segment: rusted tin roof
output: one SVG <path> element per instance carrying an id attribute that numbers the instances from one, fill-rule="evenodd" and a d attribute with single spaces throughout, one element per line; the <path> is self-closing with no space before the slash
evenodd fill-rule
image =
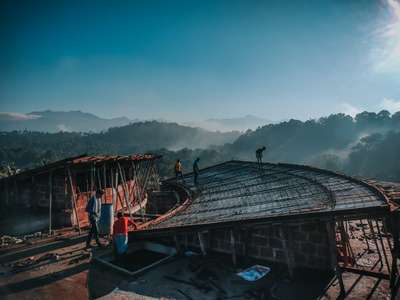
<path id="1" fill-rule="evenodd" d="M 14 178 L 18 179 L 40 174 L 47 173 L 51 171 L 56 171 L 64 168 L 68 166 L 72 168 L 79 167 L 84 167 L 89 166 L 94 164 L 96 165 L 114 163 L 138 162 L 145 161 L 154 160 L 162 157 L 158 155 L 146 154 L 119 155 L 88 155 L 85 154 L 77 156 L 68 158 L 50 163 L 33 169 L 26 170 L 14 175 L 0 179 L 0 181 L 9 179 Z"/>
<path id="2" fill-rule="evenodd" d="M 379 190 L 365 182 L 343 175 L 328 171 L 300 165 L 263 163 L 261 167 L 256 162 L 230 161 L 201 170 L 199 178 L 198 196 L 184 209 L 160 223 L 148 226 L 147 230 L 157 230 L 231 223 L 243 224 L 249 220 L 274 219 L 287 216 L 326 215 L 331 216 L 353 212 L 361 213 L 374 212 L 386 212 L 388 208 L 387 198 Z M 186 187 L 195 190 L 193 183 L 193 174 L 187 174 L 184 178 Z"/>

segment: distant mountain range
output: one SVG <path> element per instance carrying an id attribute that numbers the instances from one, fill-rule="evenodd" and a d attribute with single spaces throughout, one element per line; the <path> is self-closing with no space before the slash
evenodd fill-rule
<path id="1" fill-rule="evenodd" d="M 249 129 L 254 130 L 262 126 L 272 123 L 270 120 L 252 115 L 247 115 L 243 117 L 231 118 L 213 118 L 198 122 L 194 122 L 186 123 L 185 125 L 202 128 L 207 130 L 214 131 L 228 132 L 229 131 L 239 131 L 243 132 Z"/>
<path id="2" fill-rule="evenodd" d="M 26 114 L 14 113 L 0 113 L 0 131 L 26 130 L 31 131 L 49 132 L 53 133 L 62 131 L 67 132 L 98 132 L 106 130 L 111 127 L 123 126 L 133 122 L 137 122 L 139 120 L 132 120 L 125 117 L 112 118 L 108 119 L 99 117 L 93 114 L 79 111 L 70 111 L 66 112 L 58 111 L 37 111 Z"/>
<path id="3" fill-rule="evenodd" d="M 60 132 L 99 132 L 104 131 L 112 127 L 118 127 L 142 121 L 138 119 L 130 119 L 126 117 L 111 118 L 109 119 L 99 117 L 93 114 L 79 111 L 53 111 L 48 110 L 44 111 L 36 111 L 25 114 L 19 113 L 14 113 L 0 112 L 0 131 L 19 131 L 23 130 L 45 132 L 53 133 Z M 238 131 L 243 132 L 249 129 L 255 130 L 257 128 L 271 123 L 270 120 L 251 115 L 247 115 L 243 117 L 233 118 L 215 118 L 204 120 L 205 121 L 183 123 L 184 126 L 196 127 L 204 129 L 208 131 L 214 131 L 227 132 Z M 173 123 L 160 119 L 155 120 L 161 123 Z"/>

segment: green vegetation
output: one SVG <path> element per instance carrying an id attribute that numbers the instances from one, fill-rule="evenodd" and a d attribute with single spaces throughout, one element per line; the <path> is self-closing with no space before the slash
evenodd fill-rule
<path id="1" fill-rule="evenodd" d="M 334 114 L 318 120 L 301 121 L 295 120 L 263 126 L 253 131 L 249 130 L 239 137 L 237 132 L 227 133 L 217 133 L 171 123 L 151 122 L 134 123 L 126 126 L 112 128 L 102 133 L 46 133 L 22 131 L 0 132 L 0 159 L 4 165 L 11 164 L 19 168 L 31 168 L 46 162 L 84 153 L 93 154 L 121 154 L 150 152 L 164 155 L 159 167 L 162 176 L 171 176 L 175 159 L 181 158 L 185 172 L 191 171 L 191 164 L 196 157 L 200 157 L 200 166 L 204 167 L 230 159 L 255 159 L 254 150 L 264 144 L 267 148 L 263 160 L 275 162 L 279 161 L 312 165 L 359 176 L 373 177 L 384 180 L 400 181 L 400 111 L 392 115 L 385 110 L 377 114 L 366 112 L 358 114 L 355 118 L 342 114 Z"/>

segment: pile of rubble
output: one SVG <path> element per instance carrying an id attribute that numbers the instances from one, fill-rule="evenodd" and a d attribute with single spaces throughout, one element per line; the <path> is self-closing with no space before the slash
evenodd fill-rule
<path id="1" fill-rule="evenodd" d="M 0 247 L 4 247 L 10 245 L 19 244 L 24 242 L 24 240 L 16 237 L 7 235 L 4 235 L 0 237 Z"/>
<path id="2" fill-rule="evenodd" d="M 20 244 L 34 239 L 38 239 L 47 237 L 48 235 L 41 232 L 34 232 L 36 233 L 29 234 L 22 236 L 16 236 L 4 235 L 0 236 L 0 247 L 6 247 L 12 245 Z"/>

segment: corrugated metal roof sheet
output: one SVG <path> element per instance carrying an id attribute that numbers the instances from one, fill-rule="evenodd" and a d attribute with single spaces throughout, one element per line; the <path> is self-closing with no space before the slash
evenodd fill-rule
<path id="1" fill-rule="evenodd" d="M 115 162 L 128 162 L 145 161 L 157 159 L 162 157 L 158 155 L 146 154 L 121 155 L 88 155 L 84 154 L 79 156 L 72 157 L 57 161 L 35 168 L 23 171 L 17 174 L 8 177 L 4 177 L 0 179 L 0 180 L 6 180 L 12 178 L 26 178 L 27 176 L 31 176 L 48 172 L 62 169 L 68 166 L 75 167 L 88 165 L 95 164 L 99 164 Z"/>
<path id="2" fill-rule="evenodd" d="M 377 190 L 365 183 L 349 177 L 332 172 L 304 166 L 285 164 L 263 164 L 261 168 L 254 162 L 230 161 L 225 163 L 201 170 L 199 178 L 199 185 L 200 193 L 186 209 L 180 211 L 170 218 L 158 224 L 149 227 L 149 229 L 158 229 L 240 221 L 298 214 L 307 214 L 315 212 L 331 212 L 387 206 L 386 197 Z M 184 176 L 186 186 L 194 189 L 192 173 Z"/>

